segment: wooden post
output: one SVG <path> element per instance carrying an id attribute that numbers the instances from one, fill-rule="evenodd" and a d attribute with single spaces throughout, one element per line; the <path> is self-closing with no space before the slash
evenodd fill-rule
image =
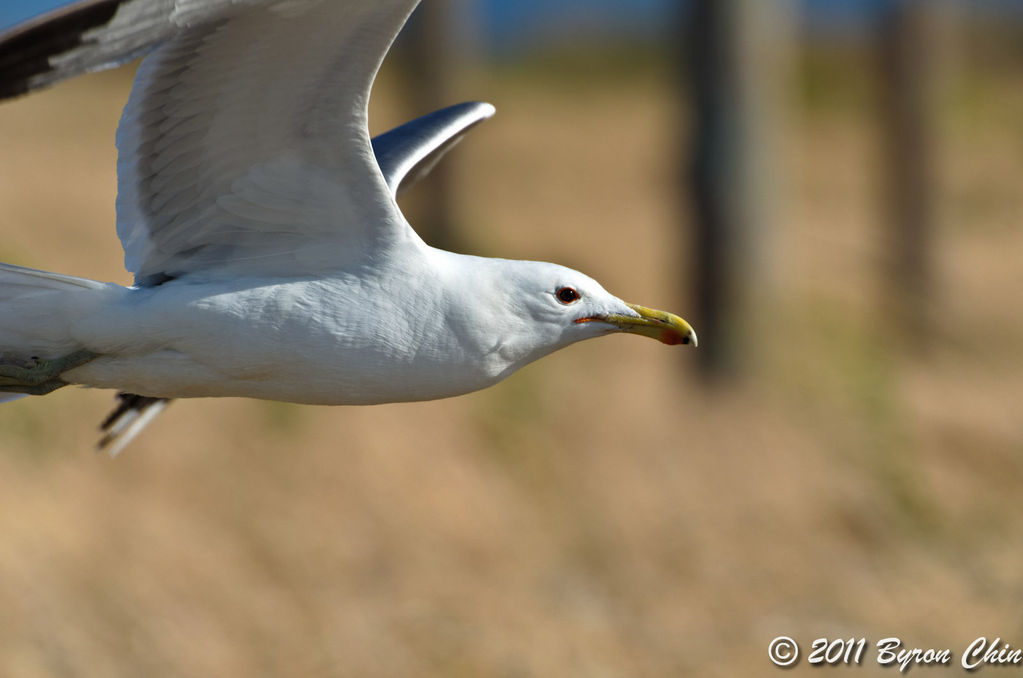
<path id="1" fill-rule="evenodd" d="M 884 17 L 881 38 L 880 80 L 882 84 L 883 156 L 886 212 L 891 232 L 890 256 L 886 262 L 885 298 L 905 339 L 916 349 L 926 345 L 933 321 L 931 314 L 933 299 L 934 202 L 935 186 L 934 141 L 936 126 L 934 93 L 937 65 L 940 61 L 937 51 L 937 9 L 935 0 L 893 0 Z"/>
<path id="2" fill-rule="evenodd" d="M 433 0 L 418 6 L 404 32 L 400 52 L 403 94 L 414 117 L 457 103 L 453 98 L 457 88 L 453 85 L 458 73 L 460 45 L 453 33 L 453 14 L 458 0 Z M 445 249 L 458 249 L 452 225 L 455 218 L 452 163 L 457 162 L 457 154 L 452 154 L 433 168 L 421 187 L 413 188 L 402 201 L 407 201 L 409 216 L 420 236 L 431 245 Z"/>
<path id="3" fill-rule="evenodd" d="M 692 203 L 695 217 L 694 280 L 696 297 L 695 324 L 700 335 L 699 362 L 705 377 L 717 381 L 742 375 L 753 362 L 761 324 L 757 318 L 769 296 L 770 284 L 764 248 L 776 221 L 778 178 L 783 166 L 778 149 L 784 90 L 789 81 L 790 41 L 794 12 L 789 0 L 694 0 L 689 20 L 688 38 L 693 110 L 691 169 Z"/>

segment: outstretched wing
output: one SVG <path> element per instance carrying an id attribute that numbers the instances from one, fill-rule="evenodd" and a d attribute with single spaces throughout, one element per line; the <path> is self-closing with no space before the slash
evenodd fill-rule
<path id="1" fill-rule="evenodd" d="M 495 113 L 495 109 L 491 104 L 480 102 L 468 102 L 451 106 L 422 116 L 378 136 L 372 139 L 372 147 L 384 178 L 393 195 L 397 196 L 429 173 L 441 158 L 472 128 Z"/>
<path id="2" fill-rule="evenodd" d="M 114 64 L 158 44 L 142 63 L 118 130 L 118 233 L 125 248 L 126 266 L 143 285 L 194 272 L 241 275 L 305 274 L 352 265 L 399 239 L 415 237 L 398 211 L 373 155 L 367 127 L 367 104 L 372 83 L 383 57 L 418 0 L 110 0 L 75 5 L 90 16 L 86 30 L 69 22 L 73 9 L 59 16 L 70 33 L 63 43 L 52 35 L 49 44 L 65 50 L 45 57 L 51 70 L 40 72 L 39 52 L 21 72 L 22 90 Z M 38 24 L 14 37 L 23 44 L 29 32 L 41 36 L 46 24 Z"/>

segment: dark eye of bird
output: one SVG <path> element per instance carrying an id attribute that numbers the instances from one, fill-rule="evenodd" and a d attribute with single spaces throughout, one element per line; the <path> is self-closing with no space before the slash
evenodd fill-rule
<path id="1" fill-rule="evenodd" d="M 580 297 L 579 293 L 573 287 L 561 287 L 556 292 L 556 296 L 559 301 L 564 304 L 569 304 L 577 301 Z"/>

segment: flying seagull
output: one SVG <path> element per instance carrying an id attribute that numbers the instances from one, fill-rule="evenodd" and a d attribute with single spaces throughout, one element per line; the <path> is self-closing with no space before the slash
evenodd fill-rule
<path id="1" fill-rule="evenodd" d="M 468 130 L 495 112 L 488 103 L 466 103 L 429 114 L 371 140 L 366 106 L 377 69 L 418 0 L 81 0 L 0 34 L 0 98 L 16 96 L 82 73 L 109 68 L 145 54 L 117 131 L 118 162 L 117 229 L 135 285 L 128 287 L 0 263 L 0 396 L 42 395 L 69 384 L 118 390 L 119 406 L 103 424 L 103 445 L 117 453 L 174 398 L 236 396 L 323 405 L 370 404 L 452 397 L 492 385 L 528 363 L 575 342 L 619 331 L 649 336 L 668 344 L 697 343 L 695 331 L 679 316 L 623 302 L 583 273 L 550 263 L 475 257 L 432 248 L 413 231 L 394 202 L 398 193 L 423 174 Z"/>

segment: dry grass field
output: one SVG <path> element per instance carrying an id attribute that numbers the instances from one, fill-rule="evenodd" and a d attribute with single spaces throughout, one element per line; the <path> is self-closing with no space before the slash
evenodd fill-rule
<path id="1" fill-rule="evenodd" d="M 1023 101 L 1020 71 L 954 83 L 942 119 L 939 287 L 934 302 L 940 322 L 927 353 L 910 353 L 880 310 L 885 239 L 878 217 L 878 144 L 863 107 L 850 102 L 799 107 L 789 137 L 784 228 L 772 238 L 773 301 L 755 373 L 742 388 L 708 390 L 696 376 L 693 353 L 625 335 L 584 343 L 543 360 L 494 388 L 449 401 L 364 408 L 320 408 L 241 400 L 177 402 L 117 460 L 92 453 L 97 423 L 112 405 L 111 393 L 71 389 L 0 406 L 0 675 L 5 678 L 498 676 L 634 677 L 776 675 L 765 653 L 771 637 L 901 637 L 908 646 L 962 649 L 981 634 L 1023 646 L 1023 227 Z M 682 124 L 664 73 L 644 72 L 599 80 L 530 77 L 526 72 L 475 74 L 459 93 L 492 101 L 500 112 L 458 149 L 458 232 L 473 252 L 552 260 L 585 270 L 625 299 L 686 314 L 692 303 L 681 293 L 688 237 L 676 228 L 681 194 L 670 154 Z M 114 127 L 129 84 L 128 73 L 104 73 L 0 106 L 0 260 L 127 284 L 114 231 Z M 416 112 L 403 110 L 384 82 L 375 104 L 379 130 Z M 830 669 L 838 675 L 893 675 L 868 661 L 862 669 Z"/>

